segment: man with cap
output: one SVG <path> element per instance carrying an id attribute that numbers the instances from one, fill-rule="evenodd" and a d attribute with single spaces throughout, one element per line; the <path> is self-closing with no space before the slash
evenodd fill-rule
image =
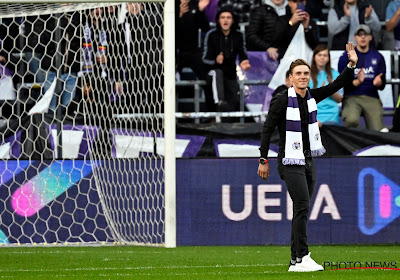
<path id="1" fill-rule="evenodd" d="M 386 66 L 384 58 L 377 50 L 370 46 L 372 39 L 371 29 L 366 25 L 362 24 L 355 29 L 354 38 L 356 45 L 356 52 L 358 56 L 358 61 L 357 66 L 354 72 L 354 78 L 352 83 L 344 87 L 344 94 L 342 114 L 343 122 L 346 127 L 358 127 L 361 115 L 363 116 L 368 129 L 379 131 L 383 128 L 383 111 L 382 104 L 379 98 L 378 91 L 384 89 L 386 82 Z M 343 71 L 348 63 L 347 53 L 345 51 L 339 60 L 338 71 Z"/>

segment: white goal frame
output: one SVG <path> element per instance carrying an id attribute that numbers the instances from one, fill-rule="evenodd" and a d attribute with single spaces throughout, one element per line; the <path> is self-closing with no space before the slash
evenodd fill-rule
<path id="1" fill-rule="evenodd" d="M 165 184 L 165 203 L 164 207 L 165 215 L 165 247 L 170 248 L 176 247 L 176 165 L 175 146 L 176 130 L 175 107 L 175 95 L 176 97 L 175 85 L 175 0 L 150 0 L 146 1 L 140 0 L 127 2 L 160 2 L 164 3 L 164 40 L 163 44 L 164 50 L 164 104 L 165 154 L 165 160 L 164 158 L 165 168 L 164 178 Z M 69 0 L 67 1 L 53 1 L 53 3 L 122 3 L 118 1 L 109 0 L 105 1 L 93 0 Z M 12 1 L 2 1 L 2 4 L 46 4 L 50 1 L 38 0 L 28 0 Z"/>

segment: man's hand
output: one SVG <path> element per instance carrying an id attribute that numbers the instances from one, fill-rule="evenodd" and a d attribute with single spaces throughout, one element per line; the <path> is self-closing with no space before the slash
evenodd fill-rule
<path id="1" fill-rule="evenodd" d="M 84 96 L 88 101 L 92 101 L 93 100 L 92 89 L 91 85 L 89 83 L 85 83 L 82 88 L 82 91 Z"/>
<path id="2" fill-rule="evenodd" d="M 249 62 L 249 60 L 243 60 L 240 64 L 241 69 L 245 71 L 246 71 L 251 68 L 251 66 Z"/>
<path id="3" fill-rule="evenodd" d="M 380 87 L 382 84 L 382 77 L 383 73 L 381 73 L 375 77 L 373 81 L 373 85 L 376 87 Z"/>
<path id="4" fill-rule="evenodd" d="M 277 60 L 279 56 L 278 49 L 273 47 L 271 47 L 267 49 L 268 56 L 273 60 Z"/>
<path id="5" fill-rule="evenodd" d="M 6 64 L 5 63 L 7 62 L 5 57 L 0 55 L 0 63 Z"/>
<path id="6" fill-rule="evenodd" d="M 363 83 L 365 79 L 365 72 L 363 67 L 358 73 L 357 75 L 357 79 L 361 82 L 359 83 Z"/>
<path id="7" fill-rule="evenodd" d="M 344 12 L 347 17 L 351 17 L 351 14 L 350 5 L 346 2 L 343 7 L 343 10 Z"/>
<path id="8" fill-rule="evenodd" d="M 267 176 L 268 178 L 270 174 L 270 168 L 268 163 L 266 162 L 263 166 L 260 162 L 258 169 L 258 174 L 262 179 L 267 180 Z"/>
<path id="9" fill-rule="evenodd" d="M 107 62 L 107 58 L 105 54 L 100 54 L 100 53 L 96 55 L 96 59 L 97 63 L 102 64 L 106 64 Z"/>
<path id="10" fill-rule="evenodd" d="M 217 56 L 216 61 L 218 64 L 222 64 L 224 59 L 223 53 L 222 52 Z"/>
<path id="11" fill-rule="evenodd" d="M 343 99 L 343 96 L 337 92 L 335 93 L 331 96 L 333 100 L 334 100 L 338 103 L 341 103 Z"/>
<path id="12" fill-rule="evenodd" d="M 128 12 L 132 15 L 139 15 L 141 12 L 143 8 L 143 5 L 140 3 L 129 3 L 127 6 L 127 8 Z"/>
<path id="13" fill-rule="evenodd" d="M 204 11 L 209 4 L 210 2 L 210 0 L 200 0 L 198 4 L 199 11 Z"/>
<path id="14" fill-rule="evenodd" d="M 366 19 L 370 17 L 373 10 L 372 5 L 369 5 L 365 10 L 365 17 Z"/>
<path id="15" fill-rule="evenodd" d="M 123 94 L 123 86 L 121 82 L 116 82 L 115 85 L 115 92 L 116 92 L 118 96 L 122 96 Z"/>
<path id="16" fill-rule="evenodd" d="M 353 85 L 357 87 L 364 82 L 365 76 L 364 68 L 361 68 L 359 72 L 357 74 L 357 79 L 353 80 Z"/>
<path id="17" fill-rule="evenodd" d="M 179 17 L 181 18 L 185 13 L 189 11 L 189 0 L 181 0 L 180 5 L 180 10 Z"/>
<path id="18" fill-rule="evenodd" d="M 294 26 L 297 22 L 301 21 L 300 22 L 304 21 L 305 15 L 306 12 L 305 12 L 299 9 L 297 9 L 293 14 L 290 20 L 290 23 L 291 21 Z"/>
<path id="19" fill-rule="evenodd" d="M 308 13 L 306 12 L 304 12 L 304 18 L 302 22 L 304 29 L 308 29 L 309 27 L 310 17 Z"/>
<path id="20" fill-rule="evenodd" d="M 350 65 L 353 66 L 357 64 L 358 58 L 357 53 L 356 53 L 354 44 L 352 42 L 348 42 L 350 43 L 346 44 L 346 49 L 348 57 L 348 58 L 350 61 Z"/>

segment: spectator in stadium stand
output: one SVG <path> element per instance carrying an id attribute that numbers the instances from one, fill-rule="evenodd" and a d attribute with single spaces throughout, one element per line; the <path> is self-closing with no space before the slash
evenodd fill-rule
<path id="1" fill-rule="evenodd" d="M 393 32 L 387 30 L 385 24 L 381 24 L 381 28 L 379 32 L 373 32 L 373 37 L 375 41 L 375 48 L 377 49 L 390 50 L 394 50 L 394 39 Z M 386 10 L 388 5 L 391 0 L 368 0 L 372 6 L 378 17 L 381 23 L 387 22 L 386 21 Z"/>
<path id="2" fill-rule="evenodd" d="M 107 72 L 107 61 L 108 63 L 107 55 L 108 35 L 105 28 L 106 21 L 104 17 L 104 8 L 98 8 L 92 9 L 87 17 L 84 29 L 82 52 L 82 58 L 81 62 L 82 66 L 83 82 L 83 92 L 87 99 L 93 101 L 93 99 L 100 99 L 104 102 L 106 99 L 109 104 L 110 86 L 109 74 Z M 96 89 L 95 95 L 92 86 Z"/>
<path id="3" fill-rule="evenodd" d="M 373 32 L 379 32 L 381 28 L 381 23 L 371 4 L 368 5 L 365 1 L 357 0 L 336 0 L 334 7 L 330 9 L 328 16 L 328 47 L 332 50 L 343 50 L 347 41 L 353 41 L 353 36 L 355 29 L 361 24 L 367 24 Z"/>
<path id="4" fill-rule="evenodd" d="M 394 0 L 389 3 L 386 10 L 386 21 L 385 25 L 387 31 L 395 33 L 394 34 L 395 41 L 394 46 L 394 50 L 398 51 L 399 49 L 400 51 L 400 1 L 398 0 Z"/>
<path id="5" fill-rule="evenodd" d="M 235 111 L 239 110 L 239 86 L 237 81 L 236 66 L 236 57 L 239 56 L 240 67 L 246 72 L 251 66 L 248 59 L 242 33 L 237 30 L 237 24 L 235 16 L 230 6 L 221 7 L 216 16 L 217 26 L 206 34 L 204 45 L 203 62 L 210 68 L 209 76 L 212 80 L 214 97 L 214 101 L 217 105 L 220 112 L 229 111 Z"/>
<path id="6" fill-rule="evenodd" d="M 176 32 L 177 66 L 179 73 L 185 67 L 189 67 L 200 80 L 207 80 L 207 67 L 202 61 L 202 45 L 199 41 L 199 29 L 206 34 L 210 28 L 209 23 L 204 10 L 208 7 L 210 0 L 176 0 L 176 27 L 175 25 Z M 213 99 L 211 85 L 207 84 L 203 88 L 205 96 L 207 111 L 211 112 L 215 112 L 215 105 Z"/>
<path id="7" fill-rule="evenodd" d="M 46 92 L 50 87 L 52 83 L 57 76 L 57 71 L 61 71 L 61 79 L 63 82 L 61 93 L 54 94 L 50 104 L 50 110 L 54 111 L 61 103 L 66 108 L 76 95 L 77 75 L 80 70 L 80 47 L 81 45 L 80 40 L 81 36 L 80 32 L 80 16 L 79 12 L 69 12 L 62 14 L 60 19 L 49 15 L 45 17 L 46 23 L 43 30 L 40 33 L 40 44 L 36 50 L 42 55 L 41 65 L 41 69 L 46 72 L 46 78 L 43 87 L 43 92 Z M 57 55 L 62 55 L 61 69 L 57 69 Z M 60 28 L 62 36 L 58 42 L 56 29 Z"/>
<path id="8" fill-rule="evenodd" d="M 44 30 L 46 22 L 49 17 L 46 15 L 36 15 L 34 16 L 27 16 L 23 23 L 24 25 L 24 36 L 26 36 L 26 44 L 23 50 L 24 52 L 25 61 L 27 62 L 27 71 L 26 81 L 37 83 L 44 83 L 46 76 L 46 72 L 40 68 L 41 61 L 43 54 L 43 50 L 40 44 L 41 32 Z"/>
<path id="9" fill-rule="evenodd" d="M 306 61 L 298 59 L 291 63 L 289 77 L 293 84 L 289 89 L 278 94 L 272 99 L 268 114 L 261 133 L 261 144 L 260 149 L 261 157 L 259 161 L 258 174 L 262 179 L 267 180 L 270 174 L 270 168 L 267 160 L 271 136 L 277 126 L 280 137 L 277 169 L 281 179 L 285 181 L 288 191 L 293 202 L 293 215 L 291 233 L 291 260 L 289 266 L 289 272 L 319 271 L 325 269 L 311 258 L 307 240 L 307 223 L 310 205 L 316 181 L 316 168 L 312 157 L 321 155 L 326 151 L 322 145 L 319 129 L 316 118 L 315 110 L 317 110 L 316 103 L 333 94 L 352 80 L 354 70 L 358 59 L 353 44 L 350 43 L 346 45 L 348 64 L 336 80 L 321 88 L 308 89 L 308 85 L 311 77 L 310 67 Z"/>
<path id="10" fill-rule="evenodd" d="M 3 100 L 16 100 L 16 95 L 15 90 L 19 75 L 14 75 L 17 71 L 17 66 L 19 59 L 12 54 L 19 54 L 20 50 L 19 41 L 19 29 L 22 21 L 21 18 L 4 18 L 0 20 L 0 90 L 1 118 L 9 118 L 12 114 L 12 104 L 7 102 L 3 103 Z"/>
<path id="11" fill-rule="evenodd" d="M 313 52 L 313 56 L 311 66 L 311 79 L 309 85 L 310 89 L 322 87 L 330 83 L 334 80 L 339 76 L 339 72 L 331 68 L 331 62 L 329 49 L 326 45 L 320 44 L 315 48 Z M 339 108 L 338 103 L 342 103 L 342 95 L 336 91 L 335 93 L 323 100 L 317 104 L 317 120 L 320 127 L 324 124 L 339 124 Z"/>
<path id="12" fill-rule="evenodd" d="M 292 84 L 289 77 L 290 71 L 288 70 L 285 75 L 285 84 L 283 84 L 277 87 L 273 93 L 272 92 L 272 97 L 273 97 L 277 94 L 283 91 L 288 89 Z"/>
<path id="13" fill-rule="evenodd" d="M 356 45 L 356 52 L 359 59 L 354 73 L 353 82 L 344 87 L 344 93 L 342 115 L 343 122 L 346 127 L 358 127 L 361 115 L 363 114 L 367 129 L 379 131 L 383 129 L 383 110 L 382 103 L 378 94 L 378 90 L 383 90 L 386 84 L 386 66 L 384 58 L 377 50 L 370 46 L 372 39 L 371 29 L 366 25 L 359 25 L 354 32 L 354 38 Z M 346 68 L 346 52 L 339 58 L 338 69 L 340 71 Z"/>
<path id="14" fill-rule="evenodd" d="M 328 16 L 324 13 L 322 13 L 322 9 L 327 7 L 326 6 L 325 1 L 315 0 L 307 0 L 306 9 L 306 10 L 309 14 L 311 18 L 311 19 L 315 19 L 318 21 L 322 21 L 326 20 L 326 16 Z"/>
<path id="15" fill-rule="evenodd" d="M 19 43 L 19 29 L 22 22 L 17 18 L 4 18 L 0 20 L 0 63 L 14 72 L 16 72 L 16 65 L 19 59 L 14 57 L 12 54 L 18 53 L 20 48 Z"/>
<path id="16" fill-rule="evenodd" d="M 250 20 L 247 32 L 247 45 L 249 51 L 266 51 L 271 59 L 276 60 L 281 59 L 284 55 L 300 24 L 304 26 L 304 35 L 307 43 L 312 50 L 318 44 L 319 40 L 315 22 L 310 20 L 309 14 L 302 8 L 306 4 L 306 0 L 263 0 L 264 4 L 259 7 L 255 7 L 251 12 L 250 16 Z"/>
<path id="17" fill-rule="evenodd" d="M 162 68 L 163 57 L 161 52 L 163 43 L 162 28 L 163 24 L 162 13 L 162 5 L 159 3 L 145 3 L 134 2 L 126 4 L 127 14 L 124 24 L 119 24 L 119 29 L 124 30 L 126 38 L 122 38 L 123 44 L 119 41 L 114 42 L 119 48 L 119 52 L 118 57 L 124 57 L 123 61 L 117 63 L 124 67 L 123 72 L 120 71 L 121 68 L 115 68 L 120 74 L 116 73 L 122 81 L 124 94 L 122 94 L 123 102 L 125 102 L 124 111 L 126 113 L 135 111 L 136 113 L 163 112 L 162 90 L 158 81 L 163 79 Z M 147 78 L 151 73 L 152 79 Z"/>
<path id="18" fill-rule="evenodd" d="M 96 138 L 93 144 L 96 150 L 108 151 L 104 154 L 110 155 L 109 147 L 112 147 L 108 132 L 111 128 L 111 120 L 110 116 L 112 112 L 113 105 L 111 101 L 111 93 L 113 89 L 110 77 L 108 63 L 110 60 L 108 56 L 108 37 L 110 34 L 108 29 L 112 27 L 108 25 L 106 12 L 107 8 L 94 8 L 87 14 L 83 32 L 82 45 L 82 57 L 81 61 L 82 67 L 80 74 L 82 77 L 82 92 L 86 101 L 84 105 L 90 113 L 90 118 L 89 122 L 98 129 Z M 117 32 L 115 29 L 110 32 Z"/>

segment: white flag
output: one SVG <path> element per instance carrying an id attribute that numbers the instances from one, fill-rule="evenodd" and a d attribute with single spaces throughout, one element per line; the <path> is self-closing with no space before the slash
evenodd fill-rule
<path id="1" fill-rule="evenodd" d="M 299 59 L 303 59 L 310 63 L 312 58 L 313 52 L 306 42 L 304 31 L 304 28 L 302 24 L 300 24 L 284 56 L 281 60 L 279 65 L 276 71 L 269 84 L 269 88 L 275 90 L 279 86 L 285 83 L 285 78 L 287 70 L 289 70 L 290 65 L 294 60 Z"/>
<path id="2" fill-rule="evenodd" d="M 47 113 L 50 105 L 50 103 L 54 94 L 57 79 L 55 78 L 50 87 L 45 93 L 43 97 L 32 107 L 28 113 L 28 115 L 44 113 Z"/>

